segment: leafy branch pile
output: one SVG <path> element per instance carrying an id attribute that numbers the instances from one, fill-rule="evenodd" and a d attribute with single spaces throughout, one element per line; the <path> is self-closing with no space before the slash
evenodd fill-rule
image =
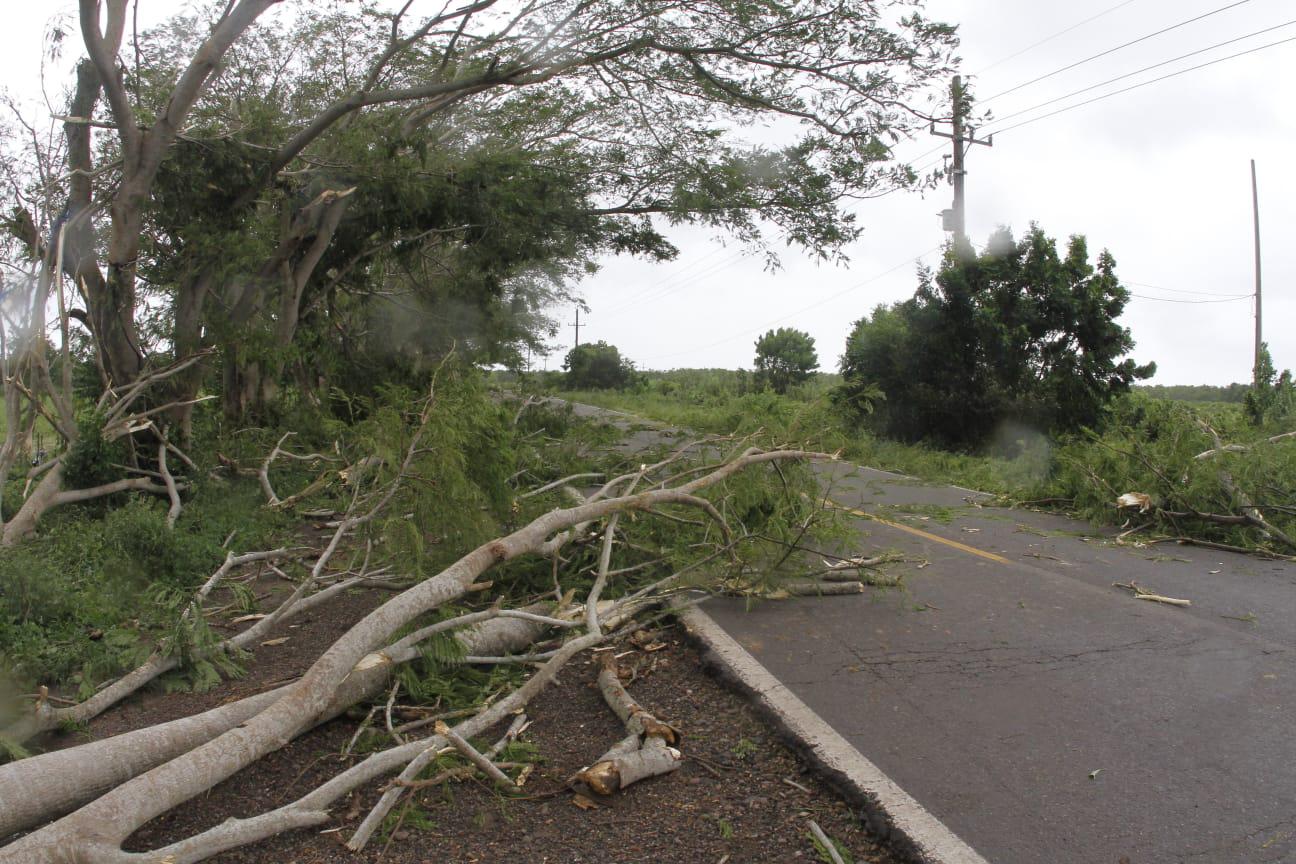
<path id="1" fill-rule="evenodd" d="M 0 766 L 1 834 L 25 830 L 63 812 L 71 814 L 0 849 L 0 861 L 113 860 L 134 828 L 216 783 L 303 732 L 357 704 L 372 700 L 388 731 L 372 723 L 365 759 L 296 802 L 254 818 L 229 822 L 155 853 L 189 862 L 289 829 L 327 821 L 327 805 L 378 776 L 402 773 L 350 842 L 359 849 L 397 800 L 431 765 L 427 755 L 452 746 L 475 765 L 487 759 L 473 743 L 526 704 L 571 656 L 634 631 L 665 598 L 692 588 L 768 593 L 799 566 L 788 553 L 804 538 L 827 529 L 813 503 L 814 479 L 801 463 L 824 455 L 797 449 L 762 449 L 748 439 L 714 437 L 684 444 L 642 465 L 612 451 L 601 458 L 572 434 L 571 420 L 543 403 L 506 404 L 480 387 L 480 376 L 449 361 L 439 368 L 429 394 L 419 400 L 402 393 L 368 404 L 367 416 L 347 426 L 348 436 L 313 456 L 328 478 L 323 485 L 313 471 L 275 472 L 282 435 L 260 461 L 225 457 L 224 470 L 258 489 L 269 478 L 266 511 L 297 512 L 326 527 L 322 549 L 279 548 L 232 553 L 180 603 L 170 606 L 178 626 L 154 639 L 152 651 L 136 668 L 84 701 L 56 706 L 48 689 L 19 710 L 3 733 L 13 742 L 90 718 L 164 673 L 220 660 L 236 663 L 277 624 L 353 588 L 376 585 L 396 593 L 329 647 L 298 681 L 188 718 Z M 608 792 L 674 767 L 676 739 L 609 679 L 603 687 L 614 710 L 624 713 L 630 736 L 580 779 L 596 791 Z M 233 636 L 219 639 L 192 625 L 228 603 L 248 566 L 287 566 L 297 558 L 291 592 Z M 392 725 L 391 706 L 403 693 L 405 704 L 462 708 L 453 728 Z M 315 489 L 286 505 L 298 483 Z M 566 438 L 548 440 L 565 426 Z"/>

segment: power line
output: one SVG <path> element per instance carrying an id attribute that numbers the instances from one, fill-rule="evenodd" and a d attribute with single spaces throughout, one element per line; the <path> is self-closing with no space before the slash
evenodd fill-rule
<path id="1" fill-rule="evenodd" d="M 1236 0 L 1234 2 L 1129 41 L 1087 57 L 1003 91 L 981 101 L 982 106 L 1002 96 L 1047 79 L 1123 49 L 1187 25 L 1204 19 L 1252 1 L 1250 0 Z"/>
<path id="2" fill-rule="evenodd" d="M 1013 125 L 994 130 L 994 134 L 1001 134 L 1087 105 L 1149 85 L 1226 61 L 1291 42 L 1296 41 L 1296 37 L 1289 38 L 1270 43 L 1193 66 L 1099 96 L 1021 122 Z"/>
<path id="3" fill-rule="evenodd" d="M 1296 24 L 1296 18 L 1280 24 L 1275 25 L 1189 52 L 1106 80 L 1012 113 L 994 119 L 994 123 L 999 123 L 1034 111 L 1047 106 L 1154 69 L 1266 33 Z"/>
<path id="4" fill-rule="evenodd" d="M 606 317 L 618 314 L 623 310 L 645 300 L 651 294 L 681 278 L 685 272 L 699 266 L 704 262 L 725 251 L 725 246 L 718 246 L 709 253 L 679 268 L 659 281 L 653 282 L 640 291 L 626 298 L 622 298 L 623 302 L 604 313 Z M 740 249 L 738 255 L 745 254 Z M 731 252 L 730 259 L 735 256 Z"/>
<path id="5" fill-rule="evenodd" d="M 1053 33 L 1007 56 L 995 61 L 971 74 L 978 75 L 1030 51 L 1054 39 L 1071 32 L 1080 27 L 1133 3 L 1137 0 L 1125 0 L 1120 3 L 1068 27 Z"/>
<path id="6" fill-rule="evenodd" d="M 735 252 L 701 272 L 692 275 L 683 281 L 672 285 L 673 278 L 657 283 L 627 302 L 615 307 L 607 313 L 607 317 L 615 317 L 629 308 L 649 300 L 659 301 L 670 295 L 693 285 L 705 278 L 730 267 L 742 260 L 760 253 L 761 249 L 746 249 Z"/>
<path id="7" fill-rule="evenodd" d="M 1250 293 L 1229 293 L 1170 288 L 1153 284 L 1139 282 L 1127 279 L 1121 279 L 1122 284 L 1131 285 L 1171 293 L 1235 299 L 1254 296 Z"/>
<path id="8" fill-rule="evenodd" d="M 1182 304 L 1207 304 L 1237 302 L 1243 300 L 1250 300 L 1255 296 L 1251 294 L 1242 295 L 1237 297 L 1218 299 L 1195 299 L 1167 298 L 1131 293 L 1129 297 L 1145 300 Z"/>

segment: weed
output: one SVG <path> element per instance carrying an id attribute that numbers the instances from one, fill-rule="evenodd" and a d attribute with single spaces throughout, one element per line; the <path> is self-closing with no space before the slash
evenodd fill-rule
<path id="1" fill-rule="evenodd" d="M 814 847 L 819 860 L 825 864 L 834 864 L 834 859 L 827 848 L 811 831 L 807 835 Z M 844 864 L 854 864 L 854 860 L 848 849 L 841 843 L 828 835 L 828 840 Z"/>

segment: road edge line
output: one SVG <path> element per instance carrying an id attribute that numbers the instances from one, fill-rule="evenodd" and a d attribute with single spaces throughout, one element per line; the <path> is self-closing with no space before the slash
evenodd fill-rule
<path id="1" fill-rule="evenodd" d="M 867 828 L 919 864 L 989 864 L 983 857 L 922 806 L 796 696 L 697 605 L 692 603 L 676 610 L 688 634 L 706 648 L 705 660 L 719 666 L 731 681 L 774 720 L 827 775 L 829 779 L 864 809 Z"/>

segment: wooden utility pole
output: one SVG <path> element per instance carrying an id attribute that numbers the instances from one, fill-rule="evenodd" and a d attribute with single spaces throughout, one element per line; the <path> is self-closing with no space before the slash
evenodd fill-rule
<path id="1" fill-rule="evenodd" d="M 955 75 L 951 87 L 952 113 L 952 131 L 948 133 L 937 131 L 933 122 L 930 134 L 953 140 L 953 157 L 951 169 L 951 179 L 953 187 L 953 204 L 951 209 L 942 212 L 943 229 L 953 233 L 957 249 L 967 244 L 965 209 L 965 146 L 969 144 L 992 146 L 993 134 L 984 140 L 975 139 L 975 129 L 965 123 L 969 108 L 961 76 Z"/>
<path id="2" fill-rule="evenodd" d="M 1261 360 L 1262 330 L 1261 253 L 1258 202 L 1258 195 L 1255 160 L 1250 160 L 1253 201 L 1255 299 L 1255 335 L 1253 372 L 1258 372 Z"/>
<path id="3" fill-rule="evenodd" d="M 580 307 L 578 306 L 575 311 L 575 320 L 574 324 L 568 326 L 573 326 L 575 330 L 575 347 L 579 347 L 580 343 L 579 338 L 580 329 L 581 325 L 580 320 Z"/>

